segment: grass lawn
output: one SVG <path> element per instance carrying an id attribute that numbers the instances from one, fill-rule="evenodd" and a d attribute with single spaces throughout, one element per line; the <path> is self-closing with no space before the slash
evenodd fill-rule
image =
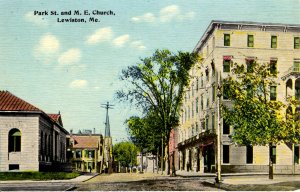
<path id="1" fill-rule="evenodd" d="M 0 172 L 0 181 L 13 180 L 58 180 L 71 179 L 76 177 L 80 175 L 79 173 L 71 172 L 73 173 L 63 172 Z"/>

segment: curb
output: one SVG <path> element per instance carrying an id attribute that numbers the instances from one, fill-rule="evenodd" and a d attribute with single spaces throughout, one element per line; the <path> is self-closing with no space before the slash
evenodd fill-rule
<path id="1" fill-rule="evenodd" d="M 90 180 L 95 177 L 99 175 L 99 173 L 96 174 L 91 177 L 87 179 L 82 181 L 83 182 L 89 181 Z"/>
<path id="2" fill-rule="evenodd" d="M 68 188 L 64 191 L 72 191 L 77 188 L 74 186 L 72 186 Z"/>

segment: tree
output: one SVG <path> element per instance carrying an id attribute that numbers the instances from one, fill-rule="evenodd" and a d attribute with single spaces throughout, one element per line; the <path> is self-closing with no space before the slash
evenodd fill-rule
<path id="1" fill-rule="evenodd" d="M 157 154 L 157 148 L 158 150 L 161 146 L 161 140 L 162 136 L 159 131 L 160 131 L 161 124 L 156 124 L 160 122 L 159 121 L 155 121 L 156 116 L 151 113 L 148 113 L 147 115 L 142 118 L 141 118 L 137 116 L 133 116 L 126 120 L 127 128 L 128 132 L 130 136 L 130 140 L 137 146 L 141 149 L 147 149 L 147 151 L 152 153 L 153 154 Z"/>
<path id="2" fill-rule="evenodd" d="M 224 79 L 223 84 L 223 95 L 232 101 L 232 106 L 223 105 L 223 115 L 225 122 L 234 126 L 234 131 L 231 138 L 238 144 L 243 145 L 260 145 L 264 146 L 268 145 L 270 150 L 269 163 L 269 178 L 273 179 L 273 167 L 272 146 L 284 142 L 289 143 L 298 141 L 299 129 L 295 127 L 293 118 L 286 118 L 285 113 L 286 106 L 283 102 L 276 100 L 276 95 L 272 94 L 272 86 L 276 86 L 276 73 L 271 72 L 269 64 L 259 64 L 255 62 L 250 66 L 248 64 L 246 72 L 244 65 L 235 64 L 231 75 Z"/>
<path id="3" fill-rule="evenodd" d="M 171 129 L 177 125 L 179 121 L 179 107 L 183 97 L 184 89 L 189 83 L 189 71 L 199 58 L 197 54 L 185 52 L 172 53 L 168 50 L 156 50 L 152 56 L 141 59 L 137 65 L 130 66 L 122 71 L 121 80 L 126 83 L 126 88 L 117 92 L 117 96 L 121 101 L 126 100 L 130 102 L 140 109 L 146 114 L 150 112 L 154 114 L 158 118 L 154 118 L 163 126 L 159 127 L 160 134 L 162 134 L 162 145 L 164 146 L 168 145 L 169 136 Z M 162 155 L 163 153 L 163 147 L 162 148 Z"/>
<path id="4" fill-rule="evenodd" d="M 130 166 L 131 167 L 135 165 L 137 165 L 137 156 L 138 148 L 133 143 L 126 141 L 125 142 L 121 142 L 114 145 L 113 149 L 113 153 L 115 160 L 120 162 L 120 165 L 126 167 Z"/>

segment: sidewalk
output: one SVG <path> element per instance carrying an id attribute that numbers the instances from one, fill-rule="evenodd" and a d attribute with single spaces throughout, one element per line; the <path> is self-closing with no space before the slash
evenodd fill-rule
<path id="1" fill-rule="evenodd" d="M 98 175 L 100 174 L 98 173 L 88 173 L 84 174 L 72 179 L 60 180 L 16 180 L 0 181 L 0 184 L 18 183 L 40 183 L 44 182 L 51 183 L 68 183 L 79 182 L 83 182 L 89 180 Z"/>
<path id="2" fill-rule="evenodd" d="M 222 181 L 223 184 L 236 185 L 242 185 L 263 184 L 272 184 L 284 182 L 300 182 L 300 175 L 274 175 L 274 179 L 273 180 L 269 179 L 268 174 L 269 173 L 253 173 L 249 172 L 247 173 L 224 173 L 221 175 Z M 190 172 L 184 171 L 176 171 L 176 175 L 178 176 L 185 177 L 206 177 L 215 178 L 217 174 L 213 173 L 204 173 L 194 172 L 188 171 Z M 213 185 L 215 181 L 214 179 L 209 181 L 212 183 Z"/>
<path id="3" fill-rule="evenodd" d="M 253 176 L 247 175 L 249 176 L 233 176 L 225 177 L 221 178 L 223 179 L 222 183 L 224 184 L 237 185 L 252 185 L 250 184 L 265 185 L 278 183 L 285 182 L 300 182 L 300 175 L 274 175 L 274 179 L 269 179 L 268 175 Z"/>

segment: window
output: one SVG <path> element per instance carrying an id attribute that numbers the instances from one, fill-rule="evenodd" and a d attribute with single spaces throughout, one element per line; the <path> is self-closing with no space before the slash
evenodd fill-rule
<path id="1" fill-rule="evenodd" d="M 224 58 L 223 63 L 223 72 L 230 72 L 230 65 L 231 61 L 229 60 L 225 60 Z"/>
<path id="2" fill-rule="evenodd" d="M 214 102 L 216 97 L 216 93 L 215 86 L 214 84 L 212 87 L 212 102 Z"/>
<path id="3" fill-rule="evenodd" d="M 19 164 L 9 164 L 9 170 L 19 170 Z"/>
<path id="4" fill-rule="evenodd" d="M 212 76 L 215 76 L 216 70 L 215 69 L 215 65 L 214 61 L 211 62 L 212 72 Z"/>
<path id="5" fill-rule="evenodd" d="M 196 83 L 196 92 L 198 92 L 199 87 L 199 83 L 198 85 L 199 81 L 198 77 L 197 76 Z"/>
<path id="6" fill-rule="evenodd" d="M 253 68 L 254 60 L 252 59 L 246 59 L 247 71 L 249 73 L 253 73 L 254 68 L 253 70 Z"/>
<path id="7" fill-rule="evenodd" d="M 294 59 L 294 66 L 292 67 L 294 67 L 293 71 L 296 72 L 300 72 L 300 59 Z"/>
<path id="8" fill-rule="evenodd" d="M 294 49 L 300 49 L 300 37 L 294 37 Z"/>
<path id="9" fill-rule="evenodd" d="M 230 151 L 229 149 L 229 145 L 223 145 L 223 163 L 229 163 L 230 161 L 229 155 Z"/>
<path id="10" fill-rule="evenodd" d="M 271 146 L 270 149 L 270 159 L 272 160 L 273 164 L 276 164 L 276 146 Z"/>
<path id="11" fill-rule="evenodd" d="M 209 104 L 210 104 L 209 98 L 207 98 L 207 101 L 206 108 L 209 108 Z"/>
<path id="12" fill-rule="evenodd" d="M 201 80 L 200 78 L 201 82 L 201 87 L 203 87 L 203 73 L 201 73 L 201 78 L 200 76 Z"/>
<path id="13" fill-rule="evenodd" d="M 88 157 L 90 158 L 94 158 L 94 151 L 88 151 Z"/>
<path id="14" fill-rule="evenodd" d="M 277 36 L 271 36 L 271 48 L 277 48 Z"/>
<path id="15" fill-rule="evenodd" d="M 192 117 L 194 117 L 194 102 L 192 102 Z"/>
<path id="16" fill-rule="evenodd" d="M 203 120 L 201 123 L 201 129 L 204 130 L 206 129 L 205 121 Z"/>
<path id="17" fill-rule="evenodd" d="M 246 146 L 246 163 L 248 164 L 252 164 L 253 162 L 253 146 Z"/>
<path id="18" fill-rule="evenodd" d="M 194 83 L 193 83 L 191 88 L 192 90 L 192 98 L 194 95 Z"/>
<path id="19" fill-rule="evenodd" d="M 191 136 L 194 136 L 195 132 L 194 130 L 194 126 L 192 124 L 192 132 Z"/>
<path id="20" fill-rule="evenodd" d="M 75 157 L 77 158 L 81 158 L 81 150 L 76 150 Z"/>
<path id="21" fill-rule="evenodd" d="M 203 95 L 201 95 L 200 102 L 200 107 L 202 111 L 203 109 Z"/>
<path id="22" fill-rule="evenodd" d="M 299 164 L 299 146 L 294 146 L 294 164 Z"/>
<path id="23" fill-rule="evenodd" d="M 230 46 L 230 34 L 224 34 L 224 46 Z"/>
<path id="24" fill-rule="evenodd" d="M 209 70 L 208 67 L 205 71 L 206 75 L 206 80 L 208 83 L 209 79 Z"/>
<path id="25" fill-rule="evenodd" d="M 225 120 L 223 120 L 223 134 L 225 135 L 226 134 L 230 134 L 230 125 L 225 122 Z"/>
<path id="26" fill-rule="evenodd" d="M 199 112 L 198 107 L 199 102 L 198 101 L 198 96 L 196 99 L 196 113 L 198 113 Z"/>
<path id="27" fill-rule="evenodd" d="M 276 75 L 277 71 L 277 60 L 270 60 L 270 72 L 271 74 Z"/>
<path id="28" fill-rule="evenodd" d="M 205 126 L 205 130 L 208 130 L 208 126 L 209 116 L 207 116 L 206 119 Z"/>
<path id="29" fill-rule="evenodd" d="M 15 128 L 9 131 L 9 152 L 20 152 L 21 150 L 21 132 L 17 129 Z"/>
<path id="30" fill-rule="evenodd" d="M 215 116 L 216 115 L 212 114 L 212 130 L 216 129 L 215 128 Z"/>
<path id="31" fill-rule="evenodd" d="M 200 133 L 199 132 L 198 122 L 197 124 L 196 122 L 196 134 Z"/>
<path id="32" fill-rule="evenodd" d="M 229 85 L 228 84 L 224 84 L 223 87 L 223 98 L 224 100 L 228 100 L 229 98 Z"/>
<path id="33" fill-rule="evenodd" d="M 248 35 L 247 40 L 247 46 L 250 47 L 254 47 L 254 35 Z"/>
<path id="34" fill-rule="evenodd" d="M 276 97 L 277 99 L 276 94 L 277 96 L 276 91 L 276 86 L 270 86 L 270 100 L 275 101 L 276 101 Z"/>

